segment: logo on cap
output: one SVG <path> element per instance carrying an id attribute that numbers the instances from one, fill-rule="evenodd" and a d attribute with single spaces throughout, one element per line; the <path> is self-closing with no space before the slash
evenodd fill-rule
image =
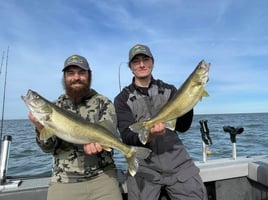
<path id="1" fill-rule="evenodd" d="M 69 59 L 68 57 L 67 63 L 78 63 L 83 64 L 83 60 L 79 57 L 75 55 L 71 56 Z"/>
<path id="2" fill-rule="evenodd" d="M 135 56 L 139 54 L 143 54 L 148 56 L 152 58 L 153 60 L 153 57 L 149 48 L 150 47 L 148 47 L 145 45 L 138 44 L 136 45 L 130 49 L 129 54 L 129 61 L 131 61 Z"/>
<path id="3" fill-rule="evenodd" d="M 88 63 L 86 59 L 87 58 L 85 58 L 82 56 L 77 55 L 73 55 L 69 57 L 65 60 L 64 65 L 64 67 L 62 71 L 63 71 L 68 67 L 74 65 L 72 66 L 77 66 L 85 70 L 90 70 L 89 64 Z"/>
<path id="4" fill-rule="evenodd" d="M 137 51 L 142 52 L 146 52 L 146 48 L 143 46 L 138 45 L 134 47 L 133 50 L 133 54 L 136 54 Z"/>

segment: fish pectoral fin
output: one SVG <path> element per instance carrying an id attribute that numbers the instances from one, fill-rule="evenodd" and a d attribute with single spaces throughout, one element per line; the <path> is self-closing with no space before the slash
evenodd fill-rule
<path id="1" fill-rule="evenodd" d="M 112 150 L 112 148 L 108 146 L 102 145 L 102 148 L 106 151 L 111 152 Z"/>
<path id="2" fill-rule="evenodd" d="M 202 101 L 202 97 L 208 97 L 209 96 L 208 92 L 207 92 L 204 90 L 201 95 L 200 97 L 200 101 Z"/>
<path id="3" fill-rule="evenodd" d="M 54 135 L 53 131 L 51 129 L 47 128 L 43 128 L 40 133 L 40 137 L 39 135 L 40 140 L 46 141 L 47 140 Z"/>
<path id="4" fill-rule="evenodd" d="M 106 120 L 104 121 L 100 121 L 96 122 L 96 124 L 103 127 L 108 130 L 111 130 L 112 128 L 110 121 Z"/>
<path id="5" fill-rule="evenodd" d="M 165 124 L 166 128 L 167 128 L 173 131 L 175 130 L 177 119 L 175 119 L 165 122 Z"/>
<path id="6" fill-rule="evenodd" d="M 209 93 L 208 92 L 204 90 L 202 94 L 203 97 L 208 97 L 209 95 Z"/>

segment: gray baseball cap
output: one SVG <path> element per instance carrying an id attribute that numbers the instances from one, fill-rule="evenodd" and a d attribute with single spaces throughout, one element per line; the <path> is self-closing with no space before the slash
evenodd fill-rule
<path id="1" fill-rule="evenodd" d="M 65 60 L 63 69 L 61 70 L 64 71 L 67 67 L 72 66 L 77 66 L 85 70 L 91 71 L 91 70 L 86 58 L 82 56 L 78 55 L 73 55 L 71 56 L 70 56 Z"/>
<path id="2" fill-rule="evenodd" d="M 154 59 L 152 54 L 148 46 L 140 44 L 137 44 L 131 48 L 129 52 L 129 62 L 131 62 L 134 57 L 139 54 L 143 54 L 148 56 L 152 58 L 153 59 Z"/>

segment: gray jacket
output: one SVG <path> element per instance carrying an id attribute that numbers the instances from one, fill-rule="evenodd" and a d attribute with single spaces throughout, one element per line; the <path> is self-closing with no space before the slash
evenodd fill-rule
<path id="1" fill-rule="evenodd" d="M 184 132 L 188 130 L 192 122 L 193 114 L 193 110 L 176 120 L 176 131 L 172 131 L 167 129 L 165 134 L 154 138 L 151 142 L 147 143 L 145 147 L 150 148 L 152 152 L 150 157 L 144 160 L 140 161 L 140 166 L 136 176 L 141 176 L 151 181 L 163 184 L 172 184 L 177 181 L 184 181 L 196 174 L 199 173 L 199 169 L 197 168 L 187 152 L 178 136 L 177 132 Z M 129 145 L 134 145 L 143 146 L 138 138 L 138 134 L 131 131 L 128 127 L 133 123 L 150 119 L 159 109 L 164 104 L 172 98 L 176 94 L 176 89 L 174 86 L 167 84 L 160 80 L 156 80 L 152 78 L 149 88 L 143 88 L 137 87 L 134 83 L 123 89 L 121 93 L 116 97 L 114 103 L 116 110 L 118 121 L 118 126 L 123 142 Z"/>

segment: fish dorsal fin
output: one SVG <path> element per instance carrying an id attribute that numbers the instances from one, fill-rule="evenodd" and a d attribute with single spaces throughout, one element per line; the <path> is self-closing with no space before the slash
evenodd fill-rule
<path id="1" fill-rule="evenodd" d="M 106 128 L 104 129 L 110 130 L 111 128 L 111 126 L 107 125 L 110 123 L 106 123 L 109 121 L 107 120 L 103 121 L 99 121 L 95 123 L 100 126 Z"/>
<path id="2" fill-rule="evenodd" d="M 108 130 L 112 130 L 114 128 L 108 125 L 111 124 L 106 122 L 108 121 L 98 121 L 100 122 L 96 122 L 96 124 Z M 112 148 L 106 145 L 102 145 L 104 144 L 101 145 L 104 150 L 110 152 L 112 151 Z M 114 136 L 113 134 L 112 136 Z"/>
<path id="3" fill-rule="evenodd" d="M 110 132 L 113 133 L 112 136 L 118 139 L 120 139 L 119 135 L 116 131 L 112 125 L 110 121 L 106 120 L 104 121 L 102 121 L 96 122 L 96 124 L 106 129 Z"/>

